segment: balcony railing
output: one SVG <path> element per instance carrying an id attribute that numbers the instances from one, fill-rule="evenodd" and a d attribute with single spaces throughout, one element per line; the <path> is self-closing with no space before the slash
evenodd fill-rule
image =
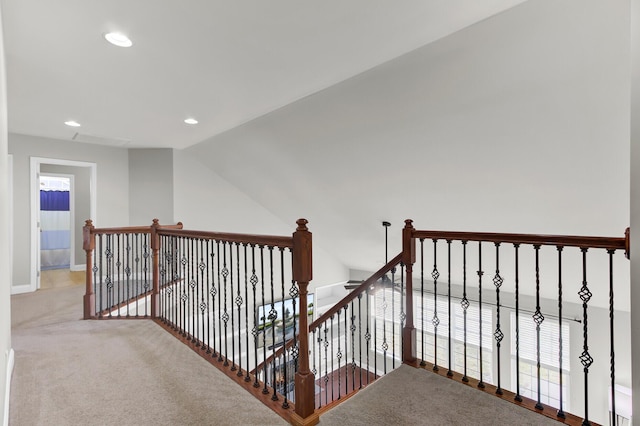
<path id="1" fill-rule="evenodd" d="M 603 363 L 607 363 L 608 385 L 615 390 L 614 289 L 622 252 L 628 254 L 629 236 L 614 238 L 424 231 L 414 229 L 409 219 L 403 231 L 403 251 L 314 321 L 307 298 L 311 277 L 311 234 L 302 218 L 291 238 L 183 230 L 181 224 L 165 227 L 155 222 L 149 227 L 98 229 L 88 221 L 84 231 L 87 260 L 87 293 L 85 297 L 85 318 L 152 318 L 293 424 L 316 424 L 321 413 L 403 363 L 425 368 L 569 424 L 591 424 L 590 407 L 603 404 L 589 387 L 595 375 L 601 388 Z M 608 292 L 608 336 L 597 343 L 610 346 L 607 361 L 593 348 L 589 325 L 594 293 Z M 571 363 L 583 369 L 580 388 L 583 402 L 567 409 L 566 382 Z M 568 347 L 567 322 L 580 329 L 581 345 Z M 611 395 L 612 417 L 616 416 L 615 395 Z"/>

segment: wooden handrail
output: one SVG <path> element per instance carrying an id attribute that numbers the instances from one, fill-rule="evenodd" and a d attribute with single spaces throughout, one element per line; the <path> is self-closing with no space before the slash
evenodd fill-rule
<path id="1" fill-rule="evenodd" d="M 261 246 L 268 246 L 284 248 L 293 248 L 293 237 L 249 234 L 212 232 L 192 230 L 172 229 L 165 227 L 158 228 L 158 235 L 198 238 L 213 240 L 217 240 L 245 244 L 255 244 Z"/>
<path id="2" fill-rule="evenodd" d="M 346 296 L 338 302 L 330 309 L 313 322 L 309 327 L 309 332 L 311 333 L 323 323 L 329 319 L 345 306 L 373 285 L 373 284 L 401 262 L 402 258 L 402 253 L 400 253 L 361 284 Z"/>
<path id="3" fill-rule="evenodd" d="M 547 245 L 567 247 L 598 248 L 618 250 L 626 250 L 627 246 L 627 237 L 601 237 L 579 236 L 553 235 L 502 233 L 474 232 L 440 231 L 424 230 L 416 230 L 412 232 L 412 237 L 418 239 L 431 239 L 490 242 L 501 243 L 526 244 L 539 245 Z"/>

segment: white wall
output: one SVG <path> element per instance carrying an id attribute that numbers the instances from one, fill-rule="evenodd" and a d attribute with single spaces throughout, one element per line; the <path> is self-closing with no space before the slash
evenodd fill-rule
<path id="1" fill-rule="evenodd" d="M 31 156 L 58 159 L 62 159 L 97 163 L 97 215 L 96 226 L 102 227 L 125 226 L 129 225 L 129 198 L 128 153 L 126 149 L 94 145 L 15 134 L 9 134 L 9 152 L 13 154 L 14 162 L 14 263 L 13 286 L 30 284 L 30 258 L 31 254 L 30 239 L 30 167 L 29 162 Z"/>
<path id="2" fill-rule="evenodd" d="M 253 200 L 245 193 L 200 162 L 189 153 L 184 151 L 174 151 L 174 218 L 184 224 L 185 229 L 276 235 L 289 236 L 296 230 L 296 219 L 303 217 L 292 214 L 283 220 Z M 309 227 L 314 239 L 313 258 L 314 275 L 311 286 L 312 290 L 317 286 L 348 280 L 348 271 L 341 262 L 316 244 L 317 233 L 314 228 L 314 224 L 310 222 Z"/>
<path id="3" fill-rule="evenodd" d="M 631 205 L 631 299 L 632 308 L 631 313 L 632 368 L 634 372 L 632 389 L 633 397 L 633 413 L 640 413 L 640 41 L 640 0 L 631 0 L 631 79 L 632 83 L 631 90 L 631 147 L 630 154 L 631 176 L 631 189 L 630 193 Z"/>
<path id="4" fill-rule="evenodd" d="M 129 149 L 129 194 L 130 212 L 129 221 L 131 225 L 151 225 L 153 218 L 158 218 L 161 224 L 174 224 L 173 211 L 174 192 L 173 185 L 173 149 Z"/>
<path id="5" fill-rule="evenodd" d="M 0 417 L 4 425 L 8 424 L 8 404 L 10 376 L 12 369 L 11 328 L 10 275 L 9 255 L 10 251 L 9 244 L 9 199 L 8 176 L 7 172 L 8 166 L 7 118 L 5 56 L 4 51 L 3 34 L 1 26 L 2 19 L 0 14 Z"/>
<path id="6" fill-rule="evenodd" d="M 390 220 L 391 254 L 400 250 L 400 231 L 404 219 L 413 218 L 418 229 L 438 229 L 622 236 L 629 223 L 628 107 L 629 75 L 628 1 L 573 0 L 567 1 L 542 0 L 527 2 L 498 15 L 188 149 L 205 164 L 279 218 L 307 216 L 320 244 L 353 269 L 375 270 L 382 263 L 384 238 L 381 220 Z"/>

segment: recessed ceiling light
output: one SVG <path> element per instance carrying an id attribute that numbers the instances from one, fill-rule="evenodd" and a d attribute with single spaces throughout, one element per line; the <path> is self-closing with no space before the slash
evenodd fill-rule
<path id="1" fill-rule="evenodd" d="M 81 124 L 73 120 L 68 120 L 70 121 L 65 121 L 64 124 L 71 127 L 80 127 L 81 125 Z"/>
<path id="2" fill-rule="evenodd" d="M 112 44 L 121 47 L 131 47 L 133 43 L 127 36 L 121 33 L 117 32 L 112 32 L 104 35 L 105 39 Z"/>
<path id="3" fill-rule="evenodd" d="M 194 125 L 194 124 L 198 124 L 198 121 L 196 119 L 192 118 L 188 118 L 183 121 L 187 124 Z"/>

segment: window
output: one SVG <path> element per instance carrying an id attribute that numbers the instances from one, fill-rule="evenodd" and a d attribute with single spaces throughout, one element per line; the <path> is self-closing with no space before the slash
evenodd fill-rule
<path id="1" fill-rule="evenodd" d="M 559 408 L 560 392 L 562 392 L 563 410 L 569 410 L 569 401 L 568 397 L 570 361 L 569 340 L 569 327 L 566 323 L 562 325 L 562 390 L 560 386 L 559 358 L 560 354 L 560 329 L 558 321 L 547 318 L 540 325 L 540 399 L 542 403 Z M 523 396 L 537 401 L 538 395 L 537 358 L 537 344 L 536 325 L 531 316 L 520 314 L 519 319 L 519 343 L 520 393 Z M 511 318 L 512 342 L 511 346 L 512 364 L 512 388 L 516 390 L 516 322 L 515 313 L 511 312 Z"/>
<path id="2" fill-rule="evenodd" d="M 480 331 L 480 317 L 482 321 L 482 359 L 483 381 L 489 383 L 493 383 L 492 355 L 493 347 L 493 325 L 492 318 L 493 306 L 483 306 L 481 318 L 477 302 L 472 302 L 466 313 L 466 356 L 467 376 L 478 379 L 480 378 Z M 423 299 L 417 292 L 414 299 L 416 305 L 415 320 L 417 347 L 417 356 L 430 362 L 434 361 L 435 344 L 434 343 L 435 327 L 433 323 L 435 302 L 432 294 L 425 294 Z M 451 326 L 453 351 L 452 364 L 452 369 L 464 374 L 465 366 L 465 316 L 459 299 L 452 299 L 451 303 L 452 311 Z M 437 332 L 437 345 L 438 365 L 448 368 L 448 302 L 446 298 L 439 296 L 437 303 L 437 315 L 439 322 Z M 422 339 L 424 334 L 424 354 Z M 424 312 L 422 311 L 424 298 Z"/>

